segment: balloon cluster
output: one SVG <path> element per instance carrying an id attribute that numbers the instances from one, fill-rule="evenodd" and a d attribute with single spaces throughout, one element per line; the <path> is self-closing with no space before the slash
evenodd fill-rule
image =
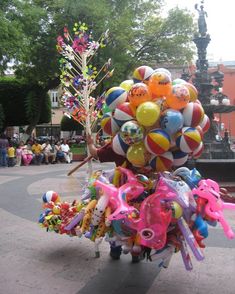
<path id="1" fill-rule="evenodd" d="M 113 136 L 112 147 L 115 153 L 126 157 L 132 165 L 138 167 L 151 166 L 154 171 L 161 172 L 183 165 L 187 160 L 190 155 L 197 159 L 203 151 L 203 134 L 210 128 L 210 121 L 197 97 L 197 89 L 191 84 L 181 79 L 171 80 L 171 74 L 167 69 L 159 68 L 154 70 L 148 66 L 141 66 L 136 69 L 133 74 L 133 80 L 127 80 L 122 82 L 119 87 L 114 87 L 108 90 L 105 95 L 105 101 L 106 103 L 105 112 L 101 120 L 101 126 L 105 134 Z"/>
<path id="2" fill-rule="evenodd" d="M 134 175 L 132 171 L 119 167 L 116 171 L 107 173 L 100 171 L 94 173 L 80 201 L 75 201 L 71 204 L 61 201 L 57 193 L 50 191 L 43 195 L 43 199 L 45 210 L 41 215 L 39 221 L 42 226 L 57 233 L 80 237 L 83 235 L 98 244 L 105 235 L 106 240 L 117 246 L 122 246 L 123 253 L 141 254 L 148 251 L 148 260 L 157 261 L 159 266 L 166 266 L 174 252 L 181 252 L 184 265 L 187 270 L 192 270 L 193 267 L 188 248 L 199 262 L 205 258 L 202 249 L 206 246 L 203 241 L 208 235 L 208 225 L 216 226 L 219 222 L 226 236 L 230 239 L 234 238 L 234 233 L 223 215 L 223 209 L 230 209 L 235 210 L 235 204 L 227 203 L 220 198 L 220 186 L 214 181 L 209 179 L 204 180 L 196 169 L 190 170 L 185 167 L 178 168 L 173 172 L 163 172 L 153 179 L 141 174 Z M 119 187 L 115 187 L 112 182 L 118 171 L 122 183 Z"/>

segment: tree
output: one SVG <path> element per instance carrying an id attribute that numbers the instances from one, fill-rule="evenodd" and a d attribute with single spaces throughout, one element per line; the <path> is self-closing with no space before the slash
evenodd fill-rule
<path id="1" fill-rule="evenodd" d="M 110 38 L 106 48 L 98 53 L 94 61 L 98 68 L 110 57 L 115 68 L 115 74 L 110 82 L 101 83 L 95 94 L 99 94 L 111 85 L 118 84 L 130 75 L 135 67 L 145 64 L 155 67 L 159 64 L 164 62 L 181 64 L 192 59 L 193 54 L 192 45 L 193 28 L 194 28 L 192 17 L 187 11 L 175 8 L 164 19 L 161 15 L 161 8 L 165 1 L 157 0 L 88 0 L 84 1 L 70 0 L 59 0 L 55 1 L 45 0 L 2 0 L 0 10 L 0 23 L 1 27 L 0 34 L 0 73 L 4 76 L 4 71 L 7 67 L 9 62 L 12 62 L 17 78 L 23 78 L 33 85 L 38 85 L 43 97 L 48 90 L 56 87 L 60 84 L 58 57 L 56 50 L 56 38 L 62 31 L 65 24 L 71 29 L 74 22 L 81 20 L 94 30 L 94 39 L 98 38 L 104 30 L 109 29 Z M 41 109 L 35 110 L 41 105 L 37 99 L 26 99 L 26 109 L 34 109 L 34 113 L 39 113 Z M 32 101 L 37 102 L 33 107 Z"/>
<path id="2" fill-rule="evenodd" d="M 61 131 L 69 131 L 71 135 L 70 134 L 70 138 L 73 133 L 79 131 L 80 133 L 83 129 L 83 128 L 78 122 L 73 119 L 66 116 L 63 116 L 63 117 L 61 121 Z"/>
<path id="3" fill-rule="evenodd" d="M 50 99 L 47 93 L 43 88 L 36 84 L 30 84 L 26 81 L 14 78 L 0 78 L 0 103 L 2 107 L 4 115 L 3 124 L 3 129 L 7 126 L 24 125 L 28 125 L 26 133 L 30 135 L 32 131 L 36 124 L 41 123 L 49 122 L 51 114 L 50 107 Z"/>
<path id="4" fill-rule="evenodd" d="M 62 30 L 65 24 L 71 29 L 75 21 L 82 20 L 90 27 L 94 29 L 94 38 L 96 39 L 108 28 L 110 32 L 110 40 L 107 48 L 97 55 L 95 64 L 102 65 L 110 56 L 115 67 L 114 81 L 121 82 L 135 67 L 146 63 L 150 66 L 165 62 L 180 63 L 191 60 L 193 53 L 191 42 L 193 34 L 193 20 L 187 11 L 176 8 L 172 10 L 165 19 L 160 14 L 164 1 L 158 0 L 132 0 L 128 1 L 122 0 L 88 0 L 84 1 L 66 0 L 51 1 L 47 0 L 14 0 L 10 1 L 4 0 L 0 12 L 3 17 L 1 21 L 2 29 L 0 35 L 3 42 L 0 46 L 1 69 L 5 69 L 7 60 L 15 59 L 16 75 L 26 77 L 31 81 L 38 81 L 46 90 L 58 84 L 59 70 L 55 46 L 58 33 Z M 5 35 L 8 30 L 10 35 Z"/>

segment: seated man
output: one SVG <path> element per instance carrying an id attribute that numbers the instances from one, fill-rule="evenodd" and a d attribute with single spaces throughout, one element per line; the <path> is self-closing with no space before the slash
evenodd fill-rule
<path id="1" fill-rule="evenodd" d="M 33 145 L 32 146 L 32 151 L 34 155 L 34 163 L 38 165 L 40 165 L 42 162 L 44 156 L 42 152 L 42 146 L 37 142 L 39 141 L 35 141 Z"/>
<path id="2" fill-rule="evenodd" d="M 62 162 L 66 161 L 65 160 L 65 155 L 61 148 L 61 144 L 59 140 L 55 145 L 56 156 L 56 160 Z"/>
<path id="3" fill-rule="evenodd" d="M 63 141 L 61 145 L 61 149 L 64 154 L 66 162 L 69 163 L 73 162 L 72 161 L 72 151 L 71 153 L 70 148 L 65 139 L 63 139 Z"/>
<path id="4" fill-rule="evenodd" d="M 45 163 L 48 164 L 49 162 L 49 158 L 51 158 L 51 163 L 54 164 L 56 163 L 55 158 L 56 160 L 56 156 L 54 152 L 53 153 L 53 149 L 49 142 L 49 140 L 48 140 L 43 144 L 42 145 L 42 149 L 45 159 Z"/>

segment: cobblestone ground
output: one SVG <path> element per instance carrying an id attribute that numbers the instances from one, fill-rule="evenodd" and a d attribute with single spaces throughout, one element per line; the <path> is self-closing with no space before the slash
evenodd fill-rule
<path id="1" fill-rule="evenodd" d="M 121 261 L 111 261 L 108 255 L 109 247 L 104 241 L 101 246 L 101 255 L 99 259 L 94 258 L 94 247 L 91 241 L 85 239 L 71 238 L 53 233 L 47 233 L 38 226 L 37 220 L 41 210 L 41 195 L 48 190 L 54 190 L 60 193 L 62 199 L 70 201 L 81 196 L 81 189 L 86 177 L 86 167 L 68 177 L 66 173 L 78 163 L 74 163 L 70 165 L 63 164 L 44 166 L 36 166 L 5 168 L 0 168 L 0 218 L 1 222 L 0 231 L 0 293 L 7 294 L 55 294 L 59 293 L 72 294 L 80 293 L 85 294 L 117 294 L 122 293 L 149 294 L 161 293 L 178 294 L 218 294 L 222 293 L 235 294 L 235 284 L 233 278 L 235 270 L 235 240 L 227 240 L 219 226 L 210 230 L 209 237 L 206 241 L 205 260 L 201 263 L 193 259 L 194 268 L 193 272 L 186 272 L 179 253 L 174 255 L 168 269 L 163 269 L 160 273 L 154 263 L 143 261 L 138 264 L 132 264 L 129 256 L 122 256 Z M 231 225 L 235 230 L 235 212 L 228 211 L 226 215 Z M 113 168 L 111 164 L 104 164 L 102 168 L 106 169 Z M 94 169 L 100 169 L 102 167 L 95 163 Z"/>

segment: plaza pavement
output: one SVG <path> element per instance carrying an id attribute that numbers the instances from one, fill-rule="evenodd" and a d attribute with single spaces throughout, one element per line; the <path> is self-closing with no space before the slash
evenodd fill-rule
<path id="1" fill-rule="evenodd" d="M 123 256 L 120 261 L 111 261 L 108 255 L 109 247 L 105 241 L 101 246 L 101 255 L 100 259 L 94 258 L 94 247 L 91 241 L 47 232 L 39 227 L 37 223 L 38 217 L 41 211 L 41 195 L 48 190 L 54 190 L 60 193 L 62 199 L 70 201 L 80 196 L 82 185 L 86 177 L 86 166 L 68 178 L 66 173 L 78 163 L 74 163 L 70 165 L 66 164 L 5 168 L 0 168 L 0 294 L 101 294 L 203 294 L 235 294 L 235 240 L 227 240 L 219 226 L 210 229 L 209 236 L 206 241 L 205 258 L 203 262 L 193 261 L 194 268 L 192 272 L 187 272 L 184 268 L 180 254 L 175 254 L 172 259 L 169 268 L 159 271 L 154 263 L 143 261 L 138 264 L 131 264 L 129 255 Z M 228 211 L 226 215 L 230 224 L 235 230 L 235 211 Z M 104 170 L 113 167 L 109 164 L 102 164 Z M 101 165 L 95 164 L 94 168 L 99 169 Z"/>

